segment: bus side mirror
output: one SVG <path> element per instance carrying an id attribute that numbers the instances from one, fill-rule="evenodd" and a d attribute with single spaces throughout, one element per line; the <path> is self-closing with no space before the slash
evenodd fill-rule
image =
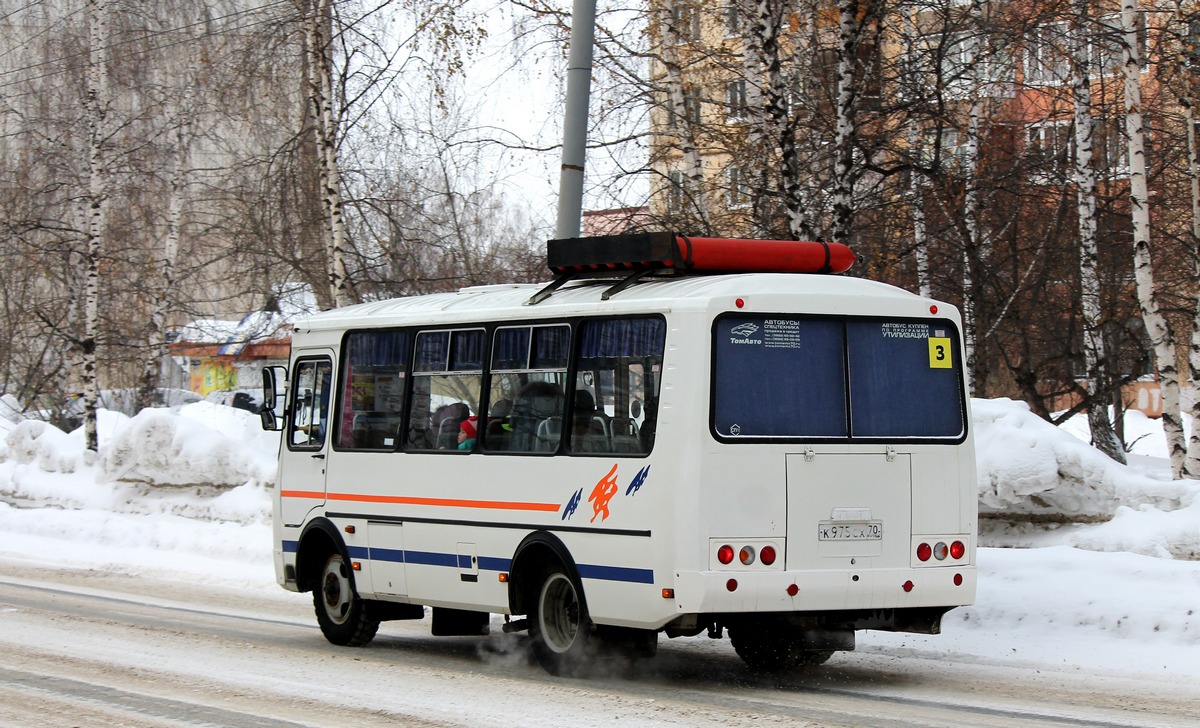
<path id="1" fill-rule="evenodd" d="M 277 369 L 280 377 L 286 377 L 286 368 L 277 366 L 269 366 L 262 369 L 263 381 L 263 403 L 259 410 L 262 429 L 269 431 L 278 431 L 280 427 L 275 411 L 277 404 Z"/>

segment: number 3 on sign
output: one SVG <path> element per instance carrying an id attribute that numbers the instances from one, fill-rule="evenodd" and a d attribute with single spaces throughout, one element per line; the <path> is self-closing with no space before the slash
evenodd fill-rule
<path id="1" fill-rule="evenodd" d="M 952 368 L 951 345 L 951 338 L 932 337 L 928 339 L 929 347 L 929 362 L 930 368 Z"/>

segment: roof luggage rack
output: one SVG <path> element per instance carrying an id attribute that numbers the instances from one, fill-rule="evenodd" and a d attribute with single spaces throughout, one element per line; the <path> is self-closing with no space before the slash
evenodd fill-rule
<path id="1" fill-rule="evenodd" d="M 649 275 L 696 275 L 749 272 L 816 273 L 843 273 L 857 260 L 855 255 L 846 245 L 821 242 L 692 237 L 669 232 L 648 233 L 549 240 L 547 252 L 547 265 L 556 275 L 556 279 L 531 297 L 526 304 L 535 305 L 543 301 L 568 282 L 581 278 L 611 278 L 615 275 L 626 274 L 601 295 L 604 301 Z"/>

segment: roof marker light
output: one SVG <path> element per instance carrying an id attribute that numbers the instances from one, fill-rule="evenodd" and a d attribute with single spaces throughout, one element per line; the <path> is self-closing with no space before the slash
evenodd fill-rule
<path id="1" fill-rule="evenodd" d="M 740 309 L 744 307 L 745 305 L 745 301 L 741 298 L 737 298 L 735 301 L 735 306 Z"/>
<path id="2" fill-rule="evenodd" d="M 935 314 L 936 315 L 938 311 L 938 307 L 935 305 L 931 305 L 929 310 L 931 314 Z"/>

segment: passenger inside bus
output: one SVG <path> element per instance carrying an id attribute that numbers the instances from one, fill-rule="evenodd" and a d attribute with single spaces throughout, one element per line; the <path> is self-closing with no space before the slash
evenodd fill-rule
<path id="1" fill-rule="evenodd" d="M 591 392 L 581 389 L 575 392 L 572 422 L 571 449 L 577 452 L 608 452 L 610 449 L 607 423 L 596 408 L 594 398 Z"/>
<path id="2" fill-rule="evenodd" d="M 440 407 L 431 418 L 434 438 L 433 445 L 435 449 L 450 449 L 457 447 L 456 440 L 462 422 L 466 420 L 470 413 L 468 405 L 461 402 L 457 402 Z"/>
<path id="3" fill-rule="evenodd" d="M 490 450 L 508 450 L 512 433 L 510 420 L 512 409 L 512 402 L 508 399 L 500 399 L 491 404 L 486 430 L 485 445 Z"/>
<path id="4" fill-rule="evenodd" d="M 512 435 L 509 450 L 525 452 L 542 451 L 555 451 L 558 445 L 559 434 L 542 425 L 550 421 L 551 417 L 561 417 L 563 406 L 563 394 L 561 389 L 555 382 L 535 381 L 527 384 L 520 390 L 514 403 L 511 417 Z"/>
<path id="5" fill-rule="evenodd" d="M 468 451 L 473 450 L 477 435 L 477 417 L 471 416 L 461 422 L 458 437 L 457 450 Z"/>

